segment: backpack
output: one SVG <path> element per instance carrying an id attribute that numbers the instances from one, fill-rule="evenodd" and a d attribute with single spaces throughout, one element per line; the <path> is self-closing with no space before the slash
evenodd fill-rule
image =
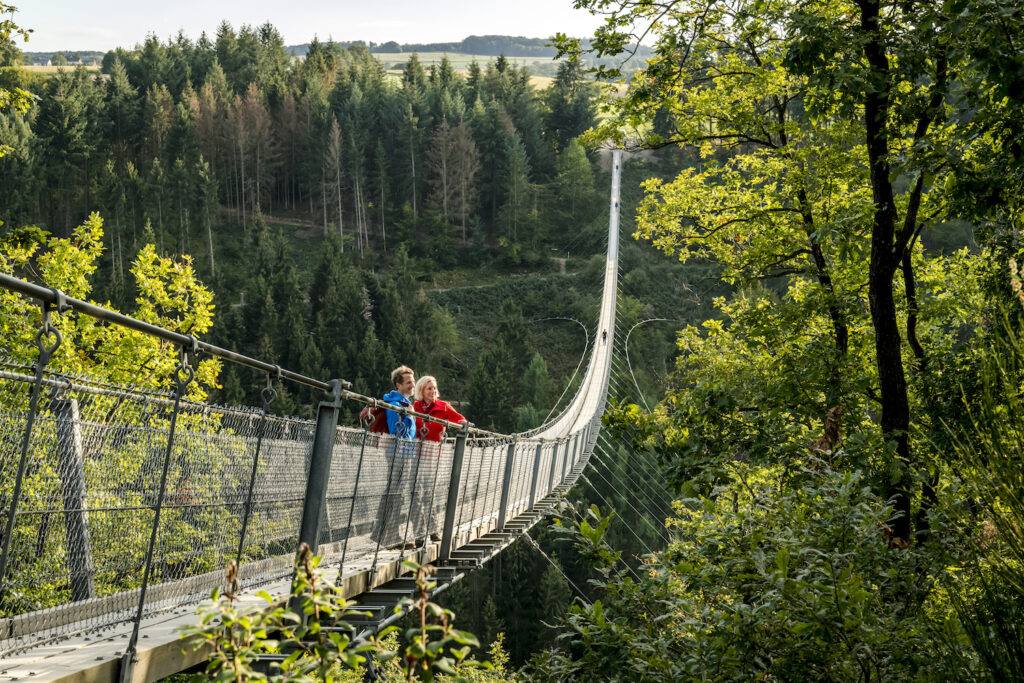
<path id="1" fill-rule="evenodd" d="M 370 406 L 366 406 L 360 412 L 359 417 L 361 426 L 367 426 L 370 433 L 389 433 L 387 418 L 387 409 L 382 407 Z"/>

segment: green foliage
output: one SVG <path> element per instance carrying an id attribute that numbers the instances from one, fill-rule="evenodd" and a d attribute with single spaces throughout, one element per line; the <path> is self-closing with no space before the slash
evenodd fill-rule
<path id="1" fill-rule="evenodd" d="M 715 495 L 678 502 L 672 525 L 675 540 L 664 553 L 651 557 L 636 580 L 615 565 L 619 556 L 603 540 L 611 519 L 592 509 L 575 525 L 575 543 L 600 572 L 595 584 L 601 598 L 591 604 L 575 603 L 562 622 L 561 649 L 535 657 L 530 674 L 539 681 L 584 676 L 608 680 L 749 680 L 767 678 L 786 680 L 932 680 L 964 676 L 958 652 L 949 652 L 938 627 L 950 619 L 949 608 L 934 591 L 935 579 L 945 571 L 943 559 L 918 550 L 893 552 L 879 531 L 891 516 L 891 508 L 873 494 L 860 474 L 836 472 L 822 464 L 794 486 L 787 485 L 779 470 L 736 466 Z"/>
<path id="2" fill-rule="evenodd" d="M 650 178 L 638 214 L 638 235 L 681 259 L 710 258 L 722 267 L 722 279 L 745 288 L 736 300 L 718 305 L 727 316 L 745 321 L 736 339 L 746 346 L 749 333 L 765 350 L 723 346 L 718 372 L 733 370 L 731 390 L 679 408 L 676 414 L 717 413 L 717 423 L 703 425 L 712 439 L 721 424 L 737 455 L 772 453 L 779 443 L 735 443 L 750 433 L 787 438 L 816 415 L 823 429 L 832 410 L 843 409 L 849 433 L 862 429 L 870 401 L 880 404 L 865 438 L 886 444 L 868 465 L 882 496 L 896 496 L 897 536 L 909 542 L 918 477 L 932 468 L 930 448 L 910 440 L 924 419 L 910 380 L 953 343 L 946 320 L 927 307 L 938 281 L 929 280 L 937 265 L 917 250 L 920 232 L 966 211 L 955 203 L 959 167 L 986 173 L 976 160 L 994 155 L 1016 172 L 1020 155 L 994 122 L 997 117 L 1017 122 L 1012 100 L 994 101 L 980 84 L 994 77 L 976 29 L 992 30 L 992 20 L 1011 36 L 1024 33 L 1022 14 L 987 2 L 934 3 L 746 2 L 730 5 L 694 0 L 665 8 L 627 3 L 576 3 L 606 17 L 587 50 L 599 56 L 618 53 L 637 32 L 652 35 L 654 57 L 634 78 L 626 95 L 609 103 L 613 115 L 588 134 L 588 139 L 651 148 L 677 143 L 700 163 L 668 180 Z M 989 214 L 1005 226 L 1017 213 L 1015 199 Z M 707 351 L 695 330 L 683 342 L 696 356 Z M 579 57 L 584 47 L 562 36 L 562 51 Z M 775 385 L 774 400 L 765 397 L 763 379 L 790 377 Z M 706 335 L 730 346 L 715 326 Z M 976 97 L 964 96 L 963 82 L 971 82 Z M 1013 82 L 1017 69 L 1008 63 L 1004 76 Z M 725 363 L 729 350 L 739 356 L 739 365 Z M 1019 195 L 998 181 L 1005 197 Z M 999 92 L 1001 76 L 986 86 Z"/>
<path id="3" fill-rule="evenodd" d="M 335 681 L 341 667 L 353 670 L 366 660 L 359 653 L 372 649 L 374 645 L 351 646 L 344 617 L 354 613 L 333 583 L 324 581 L 318 568 L 320 557 L 313 557 L 309 547 L 303 544 L 296 559 L 296 574 L 290 604 L 299 607 L 299 613 L 284 606 L 264 591 L 258 595 L 263 604 L 237 607 L 237 569 L 232 561 L 227 570 L 227 589 L 222 593 L 215 588 L 210 601 L 199 606 L 200 624 L 184 628 L 182 636 L 193 649 L 207 648 L 211 653 L 204 675 L 196 675 L 196 680 L 236 681 L 253 679 L 276 681 Z M 265 678 L 254 667 L 261 655 L 279 652 L 287 654 L 283 661 L 270 663 L 271 674 Z"/>
<path id="4" fill-rule="evenodd" d="M 473 634 L 453 628 L 454 613 L 428 600 L 428 591 L 435 585 L 428 579 L 433 570 L 431 566 L 421 566 L 414 562 L 404 561 L 406 568 L 414 571 L 419 592 L 416 598 L 406 598 L 396 607 L 396 611 L 411 609 L 418 623 L 404 632 L 405 647 L 398 651 L 385 651 L 378 654 L 378 659 L 385 662 L 398 656 L 408 681 L 415 677 L 420 680 L 431 681 L 443 674 L 457 681 L 466 680 L 460 674 L 461 670 L 477 666 L 490 669 L 490 664 L 479 664 L 468 657 L 471 647 L 479 647 L 479 642 Z M 383 637 L 399 629 L 396 625 L 382 630 L 377 637 Z"/>
<path id="5" fill-rule="evenodd" d="M 17 63 L 17 58 L 20 54 L 13 40 L 19 36 L 26 42 L 32 29 L 24 29 L 14 22 L 13 15 L 17 8 L 13 6 L 0 2 L 0 17 L 10 13 L 11 17 L 0 19 L 0 67 L 12 66 Z M 18 87 L 11 89 L 0 87 L 0 114 L 10 110 L 23 114 L 27 112 L 33 100 L 31 93 Z M 0 158 L 12 151 L 12 148 L 0 142 Z"/>
<path id="6" fill-rule="evenodd" d="M 1024 371 L 1024 353 L 1019 334 L 1021 283 L 1015 259 L 1009 259 L 1009 279 L 999 272 L 1000 280 L 1009 281 L 1012 289 L 997 317 L 988 337 L 978 347 L 978 381 L 975 393 L 962 392 L 960 409 L 967 419 L 946 422 L 957 458 L 957 468 L 965 478 L 963 492 L 942 517 L 973 551 L 962 570 L 948 581 L 955 606 L 965 624 L 966 634 L 993 680 L 1013 680 L 1024 675 L 1021 667 L 1024 645 L 1021 617 L 1024 606 L 1024 588 L 1020 580 L 1020 568 L 1024 562 L 1024 537 L 1021 524 L 1024 519 L 1024 490 L 1018 453 L 1024 440 L 1024 409 L 1019 392 Z"/>
<path id="7" fill-rule="evenodd" d="M 167 387 L 173 385 L 173 369 L 178 361 L 178 349 L 154 337 L 118 326 L 107 326 L 88 316 L 55 315 L 54 323 L 64 340 L 49 362 L 54 369 L 71 374 L 85 374 L 96 378 L 146 388 Z M 33 226 L 11 231 L 0 240 L 0 269 L 10 274 L 27 275 L 74 298 L 90 300 L 92 277 L 97 271 L 104 233 L 102 219 L 95 213 L 75 230 L 71 238 L 56 238 Z M 213 295 L 197 278 L 189 257 L 178 260 L 158 256 L 151 245 L 144 245 L 130 268 L 136 286 L 135 309 L 129 314 L 146 322 L 178 332 L 200 337 L 213 325 Z M 32 362 L 36 356 L 34 338 L 41 314 L 32 303 L 11 292 L 2 291 L 0 300 L 5 311 L 0 350 L 14 361 Z M 196 365 L 196 381 L 190 385 L 190 398 L 201 401 L 209 388 L 216 386 L 220 363 L 217 359 L 205 359 Z"/>

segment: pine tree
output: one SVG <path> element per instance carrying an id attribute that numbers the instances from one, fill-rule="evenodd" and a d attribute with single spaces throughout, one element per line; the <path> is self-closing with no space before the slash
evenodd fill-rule
<path id="1" fill-rule="evenodd" d="M 196 164 L 194 172 L 196 177 L 197 197 L 197 207 L 200 212 L 201 219 L 207 233 L 210 269 L 210 278 L 216 278 L 215 251 L 213 236 L 213 222 L 216 217 L 218 208 L 217 193 L 217 184 L 209 166 L 200 154 Z"/>
<path id="2" fill-rule="evenodd" d="M 439 208 L 445 221 L 449 220 L 449 208 L 457 189 L 457 182 L 455 176 L 455 163 L 453 157 L 453 135 L 447 121 L 444 117 L 431 138 L 431 144 L 427 154 L 427 162 L 430 173 L 430 184 L 432 189 L 430 197 L 430 202 Z"/>
<path id="3" fill-rule="evenodd" d="M 556 559 L 555 564 L 547 563 L 541 577 L 534 604 L 538 612 L 538 623 L 552 614 L 564 614 L 568 608 L 571 596 L 570 588 L 561 571 Z"/>
<path id="4" fill-rule="evenodd" d="M 500 104 L 494 100 L 485 105 L 477 98 L 472 114 L 471 123 L 475 143 L 480 155 L 480 189 L 483 215 L 486 220 L 494 220 L 499 208 L 504 201 L 504 178 L 509 148 L 508 141 L 512 131 L 511 120 Z"/>
<path id="5" fill-rule="evenodd" d="M 586 68 L 581 60 L 565 60 L 559 63 L 557 76 L 543 97 L 548 108 L 547 126 L 553 135 L 556 149 L 560 151 L 566 148 L 569 142 L 593 126 L 596 121 L 596 107 L 594 101 L 596 87 L 587 77 Z"/>
<path id="6" fill-rule="evenodd" d="M 277 179 L 277 186 L 280 198 L 286 210 L 295 207 L 298 202 L 298 186 L 300 159 L 302 148 L 302 130 L 297 101 L 290 90 L 285 95 L 280 105 L 274 113 L 275 124 L 274 128 L 275 146 L 280 152 L 281 162 L 281 173 Z"/>
<path id="7" fill-rule="evenodd" d="M 530 169 L 525 148 L 517 135 L 513 134 L 507 140 L 507 165 L 504 177 L 504 195 L 506 199 L 500 214 L 504 235 L 510 244 L 514 245 L 533 237 L 532 231 L 528 231 L 528 218 L 533 205 L 533 189 L 529 180 Z"/>
<path id="8" fill-rule="evenodd" d="M 343 198 L 344 167 L 343 144 L 341 129 L 336 118 L 332 117 L 330 131 L 324 153 L 324 180 L 325 186 L 323 192 L 324 201 L 325 229 L 326 234 L 328 207 L 335 214 L 339 238 L 341 238 L 341 251 L 344 252 L 344 222 L 342 202 Z"/>
<path id="9" fill-rule="evenodd" d="M 534 353 L 523 375 L 523 385 L 522 398 L 524 403 L 531 406 L 538 411 L 543 411 L 549 406 L 553 383 L 550 377 L 547 365 L 540 353 Z"/>
<path id="10" fill-rule="evenodd" d="M 159 158 L 166 163 L 165 150 L 167 138 L 174 120 L 174 102 L 168 89 L 164 84 L 160 83 L 150 87 L 146 95 L 144 111 L 144 123 L 146 131 L 146 143 L 149 154 L 152 158 Z"/>
<path id="11" fill-rule="evenodd" d="M 374 172 L 373 181 L 376 186 L 375 191 L 381 234 L 381 247 L 383 252 L 387 254 L 387 234 L 386 230 L 387 210 L 387 201 L 389 180 L 388 171 L 389 165 L 387 155 L 382 138 L 378 138 L 374 154 L 373 166 Z"/>
<path id="12" fill-rule="evenodd" d="M 576 223 L 582 220 L 586 220 L 593 215 L 595 206 L 599 206 L 595 201 L 596 196 L 593 170 L 584 150 L 577 140 L 573 139 L 568 142 L 557 161 L 558 174 L 556 179 L 557 199 L 553 209 L 565 214 L 570 223 Z"/>
<path id="13" fill-rule="evenodd" d="M 419 127 L 419 118 L 415 113 L 412 101 L 407 101 L 399 132 L 398 140 L 397 161 L 395 170 L 397 190 L 406 201 L 410 201 L 413 218 L 417 219 L 419 215 L 419 201 L 418 186 L 421 181 L 418 173 L 422 174 L 422 155 L 422 133 Z"/>
<path id="14" fill-rule="evenodd" d="M 140 111 L 138 99 L 138 92 L 129 80 L 126 69 L 120 59 L 115 59 L 106 84 L 106 115 L 109 123 L 106 136 L 116 163 L 116 168 L 122 169 L 134 153 L 135 142 L 139 131 Z"/>
<path id="15" fill-rule="evenodd" d="M 421 95 L 426 88 L 427 81 L 426 75 L 417 53 L 413 52 L 410 56 L 403 69 L 402 82 L 404 87 L 409 89 Z"/>
<path id="16" fill-rule="evenodd" d="M 455 201 L 455 214 L 458 218 L 461 228 L 463 245 L 467 243 L 467 221 L 474 209 L 478 193 L 476 179 L 481 168 L 480 157 L 469 126 L 467 122 L 463 121 L 452 130 L 452 153 L 453 179 L 455 183 L 454 197 Z"/>

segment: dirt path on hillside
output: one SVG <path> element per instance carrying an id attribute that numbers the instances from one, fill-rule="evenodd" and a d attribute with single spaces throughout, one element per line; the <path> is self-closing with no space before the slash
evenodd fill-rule
<path id="1" fill-rule="evenodd" d="M 277 217 L 267 214 L 263 214 L 262 218 L 268 225 L 287 226 L 309 228 L 314 228 L 322 231 L 322 224 L 307 220 L 298 218 L 284 217 Z M 241 211 L 237 209 L 226 207 L 220 207 L 220 214 L 238 218 L 241 216 Z"/>

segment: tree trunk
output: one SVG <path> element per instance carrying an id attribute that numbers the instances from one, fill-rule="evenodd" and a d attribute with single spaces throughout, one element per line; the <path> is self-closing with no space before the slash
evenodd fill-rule
<path id="1" fill-rule="evenodd" d="M 417 208 L 416 179 L 416 170 L 413 138 L 410 134 L 410 152 L 411 172 L 412 194 L 412 208 L 415 224 L 415 220 L 418 216 Z"/>
<path id="2" fill-rule="evenodd" d="M 342 239 L 341 244 L 341 253 L 345 254 L 345 225 L 343 219 L 341 205 L 341 162 L 338 162 L 338 183 L 336 188 L 338 195 L 338 237 Z"/>
<path id="3" fill-rule="evenodd" d="M 876 356 L 881 398 L 881 429 L 886 440 L 895 446 L 895 456 L 898 462 L 897 475 L 892 481 L 888 495 L 894 506 L 895 516 L 890 522 L 893 543 L 907 545 L 910 538 L 910 450 L 908 437 L 910 418 L 906 379 L 901 356 L 901 340 L 893 291 L 894 273 L 901 259 L 894 252 L 897 215 L 890 175 L 888 140 L 888 113 L 890 86 L 889 64 L 880 29 L 880 0 L 861 0 L 861 28 L 865 35 L 864 52 L 869 68 L 869 80 L 866 86 L 865 107 L 866 139 L 874 204 L 869 273 L 869 302 L 875 337 Z"/>
<path id="4" fill-rule="evenodd" d="M 208 235 L 211 272 L 211 277 L 216 277 L 215 266 L 215 262 L 214 245 L 212 235 L 212 228 L 209 209 L 206 212 L 206 224 Z"/>
<path id="5" fill-rule="evenodd" d="M 240 203 L 243 225 L 247 225 L 246 214 L 247 205 L 246 204 L 246 181 L 245 158 L 244 150 L 240 140 L 239 147 L 240 179 Z"/>
<path id="6" fill-rule="evenodd" d="M 321 164 L 321 188 L 322 202 L 323 224 L 324 236 L 326 237 L 328 233 L 328 226 L 327 205 L 328 191 L 326 177 L 326 171 Z"/>

